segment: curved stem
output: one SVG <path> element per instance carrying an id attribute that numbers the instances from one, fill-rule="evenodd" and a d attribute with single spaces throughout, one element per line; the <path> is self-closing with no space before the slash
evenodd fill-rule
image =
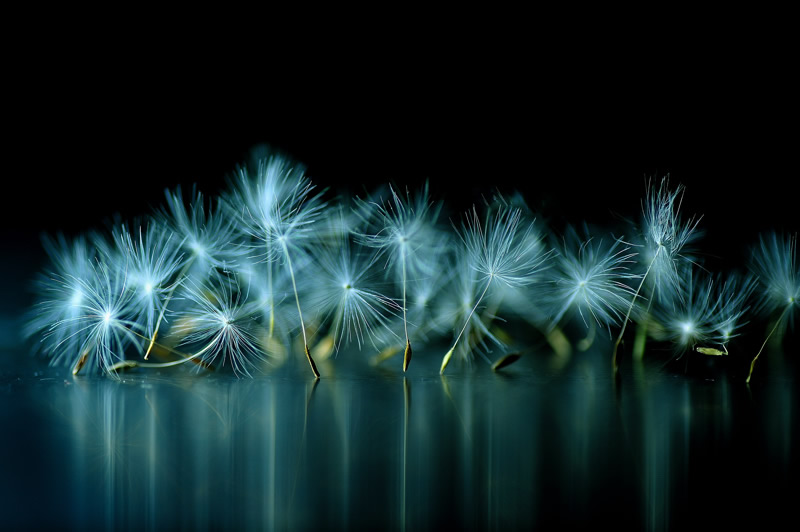
<path id="1" fill-rule="evenodd" d="M 412 351 L 408 332 L 406 312 L 406 283 L 407 279 L 406 274 L 406 252 L 405 247 L 403 247 L 402 254 L 402 262 L 403 306 L 403 318 L 406 341 L 403 363 L 403 371 L 406 372 L 410 363 L 412 355 Z"/>
<path id="2" fill-rule="evenodd" d="M 745 382 L 749 384 L 754 368 L 754 366 L 761 353 L 764 349 L 770 338 L 776 330 L 791 306 L 788 304 L 777 320 L 774 326 L 763 343 L 760 349 L 752 361 L 750 367 L 748 376 Z"/>
<path id="3" fill-rule="evenodd" d="M 593 344 L 595 339 L 596 333 L 596 324 L 594 320 L 589 320 L 590 326 L 589 330 L 586 336 L 578 342 L 578 349 L 581 351 L 587 351 Z"/>
<path id="4" fill-rule="evenodd" d="M 268 302 L 270 313 L 268 335 L 269 339 L 273 337 L 275 321 L 274 313 L 275 313 L 273 286 L 273 278 L 272 263 L 269 257 L 269 236 L 265 240 L 267 266 L 268 294 L 269 292 Z"/>
<path id="5" fill-rule="evenodd" d="M 636 300 L 647 277 L 661 250 L 661 246 L 659 246 L 639 285 L 635 293 L 630 306 L 627 312 L 619 335 L 614 345 L 612 363 L 613 361 L 613 367 L 615 374 L 618 370 L 617 355 L 619 346 L 621 342 L 629 319 Z"/>
<path id="6" fill-rule="evenodd" d="M 160 312 L 152 337 L 149 338 L 150 342 L 143 358 L 147 360 L 154 345 L 166 310 L 177 287 L 180 283 L 180 281 L 186 274 L 189 268 L 194 261 L 197 255 L 195 253 L 187 262 L 179 273 L 175 282 L 169 291 Z"/>
<path id="7" fill-rule="evenodd" d="M 210 367 L 210 365 L 199 362 L 194 359 L 198 356 L 198 353 L 191 355 L 157 342 L 154 342 L 154 345 L 182 358 L 182 360 L 170 362 L 171 365 L 178 365 L 175 363 L 181 363 L 191 361 L 205 367 L 206 366 Z M 145 336 L 129 328 L 128 329 L 129 332 L 134 335 L 144 339 L 148 339 Z M 163 367 L 156 363 L 149 364 L 141 363 L 141 367 Z M 201 350 L 201 354 L 207 351 L 209 347 L 213 345 L 213 342 Z"/>
<path id="8" fill-rule="evenodd" d="M 287 262 L 291 278 L 299 316 L 304 343 L 306 356 L 312 370 L 316 378 L 321 378 L 309 350 L 305 327 L 300 304 L 299 297 L 296 285 L 296 281 L 290 256 L 286 243 L 282 241 L 282 245 Z"/>
<path id="9" fill-rule="evenodd" d="M 196 353 L 189 355 L 185 355 L 173 349 L 167 348 L 174 353 L 186 357 L 179 360 L 163 363 L 150 363 L 134 361 L 121 361 L 108 368 L 112 371 L 123 368 L 135 368 L 139 367 L 148 368 L 163 368 L 176 366 L 195 359 L 201 356 L 215 345 L 213 341 Z"/>
<path id="10" fill-rule="evenodd" d="M 443 358 L 440 370 L 440 374 L 443 374 L 444 370 L 448 364 L 451 357 L 459 341 L 471 319 L 476 309 L 486 294 L 493 279 L 493 275 L 490 275 L 487 284 L 478 300 L 473 307 L 464 324 L 451 349 L 447 352 Z"/>
<path id="11" fill-rule="evenodd" d="M 402 286 L 403 298 L 403 318 L 405 334 L 407 342 L 409 341 L 409 337 L 408 333 L 406 313 L 406 253 L 404 248 L 402 254 Z"/>
<path id="12" fill-rule="evenodd" d="M 643 320 L 638 325 L 634 342 L 633 357 L 639 360 L 643 359 L 647 338 L 650 321 L 650 312 L 654 298 L 655 297 L 651 297 L 649 302 Z"/>

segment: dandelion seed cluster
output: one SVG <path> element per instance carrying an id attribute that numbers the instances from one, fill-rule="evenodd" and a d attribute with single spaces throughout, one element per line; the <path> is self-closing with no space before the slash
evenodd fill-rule
<path id="1" fill-rule="evenodd" d="M 299 353 L 305 355 L 315 376 L 319 376 L 315 361 L 354 347 L 383 360 L 405 347 L 404 371 L 410 362 L 412 344 L 451 345 L 440 364 L 443 373 L 453 357 L 471 363 L 477 354 L 498 369 L 511 363 L 530 335 L 510 334 L 520 330 L 540 335 L 559 354 L 571 352 L 572 342 L 564 332 L 580 335 L 579 347 L 584 350 L 599 329 L 610 337 L 619 329 L 614 358 L 628 323 L 643 325 L 648 336 L 671 343 L 678 352 L 728 353 L 728 345 L 756 315 L 769 315 L 777 321 L 769 335 L 782 336 L 794 320 L 800 300 L 800 275 L 796 258 L 796 236 L 764 235 L 755 249 L 749 273 L 709 274 L 688 247 L 700 237 L 699 219 L 681 217 L 682 185 L 672 189 L 666 179 L 647 186 L 640 223 L 629 226 L 625 237 L 583 226 L 555 236 L 518 197 L 495 197 L 446 223 L 442 203 L 431 198 L 427 185 L 417 192 L 392 187 L 350 200 L 327 201 L 300 165 L 280 154 L 264 153 L 252 167 L 240 169 L 221 197 L 208 199 L 197 191 L 167 190 L 165 206 L 147 217 L 68 241 L 62 236 L 43 240 L 52 265 L 37 278 L 38 300 L 25 331 L 39 338 L 38 348 L 55 365 L 116 376 L 120 368 L 161 368 L 191 362 L 199 370 L 229 366 L 236 375 L 253 376 Z"/>

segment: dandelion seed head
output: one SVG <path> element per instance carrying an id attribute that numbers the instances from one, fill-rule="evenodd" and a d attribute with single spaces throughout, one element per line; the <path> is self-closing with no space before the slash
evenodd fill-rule
<path id="1" fill-rule="evenodd" d="M 264 351 L 260 348 L 256 338 L 254 316 L 260 309 L 246 303 L 247 294 L 241 290 L 235 279 L 217 272 L 208 280 L 201 283 L 189 280 L 183 288 L 183 298 L 191 304 L 179 313 L 180 320 L 176 320 L 175 333 L 182 337 L 179 345 L 190 346 L 193 353 L 202 353 L 200 359 L 209 364 L 221 357 L 223 366 L 229 363 L 237 375 L 249 375 L 259 360 L 265 360 Z"/>
<path id="2" fill-rule="evenodd" d="M 426 268 L 430 265 L 425 259 L 425 254 L 431 251 L 440 238 L 440 233 L 436 225 L 441 205 L 432 203 L 427 182 L 420 191 L 413 195 L 407 190 L 404 196 L 390 185 L 388 199 L 364 200 L 356 197 L 354 213 L 361 219 L 364 229 L 354 232 L 358 244 L 375 249 L 381 254 L 386 254 L 387 270 L 394 272 L 396 279 L 402 280 L 402 265 L 405 260 L 407 271 L 407 277 L 415 278 L 431 274 Z"/>
<path id="3" fill-rule="evenodd" d="M 696 344 L 701 344 L 711 341 L 721 341 L 722 335 L 718 330 L 731 327 L 735 318 L 725 324 L 720 323 L 721 312 L 728 312 L 721 309 L 725 299 L 719 296 L 713 278 L 706 274 L 694 272 L 690 266 L 683 267 L 679 278 L 681 294 L 676 294 L 669 300 L 653 308 L 653 314 L 656 320 L 664 326 L 668 337 L 678 350 L 685 350 Z"/>
<path id="4" fill-rule="evenodd" d="M 483 288 L 478 281 L 482 278 L 480 273 L 469 264 L 466 250 L 460 250 L 454 259 L 455 269 L 447 285 L 436 300 L 438 304 L 435 312 L 437 329 L 453 333 L 454 339 L 463 326 L 463 342 L 458 344 L 456 353 L 464 360 L 471 364 L 476 353 L 483 354 L 490 352 L 495 347 L 502 348 L 504 343 L 491 332 L 489 327 L 494 316 L 485 315 L 485 305 L 479 305 L 474 313 L 472 311 Z"/>
<path id="5" fill-rule="evenodd" d="M 361 254 L 352 249 L 348 238 L 343 237 L 337 242 L 330 242 L 318 249 L 317 260 L 319 274 L 314 285 L 309 294 L 312 307 L 317 308 L 319 316 L 329 321 L 329 332 L 333 335 L 336 349 L 340 347 L 342 342 L 355 342 L 359 349 L 367 341 L 377 348 L 379 342 L 387 341 L 392 334 L 389 327 L 391 318 L 397 315 L 402 309 L 396 302 L 377 291 L 376 277 L 379 273 L 372 268 L 378 257 L 375 253 Z"/>
<path id="6" fill-rule="evenodd" d="M 175 234 L 174 240 L 186 253 L 185 261 L 191 262 L 191 272 L 203 275 L 211 268 L 235 265 L 245 253 L 236 240 L 234 228 L 229 217 L 219 206 L 206 201 L 203 195 L 193 188 L 187 202 L 184 198 L 181 188 L 177 187 L 174 192 L 166 190 L 167 207 L 157 214 L 155 222 Z"/>
<path id="7" fill-rule="evenodd" d="M 136 311 L 132 292 L 128 287 L 125 266 L 108 263 L 113 259 L 105 256 L 105 260 L 95 259 L 89 263 L 89 270 L 85 278 L 80 279 L 68 274 L 54 278 L 59 290 L 67 291 L 74 298 L 77 288 L 82 294 L 80 304 L 70 313 L 53 322 L 44 335 L 44 339 L 56 354 L 53 359 L 53 364 L 73 365 L 85 353 L 93 361 L 88 368 L 95 368 L 114 376 L 109 370 L 114 363 L 123 360 L 126 348 L 139 342 L 140 325 L 133 319 Z"/>
<path id="8" fill-rule="evenodd" d="M 628 266 L 634 261 L 635 255 L 630 245 L 619 239 L 594 239 L 588 236 L 580 236 L 576 229 L 568 227 L 562 242 L 557 247 L 557 252 L 547 273 L 549 282 L 542 298 L 544 305 L 551 309 L 553 323 L 558 323 L 576 313 L 587 327 L 591 319 L 602 327 L 619 323 L 632 299 L 633 291 L 631 285 L 637 276 L 629 271 Z"/>
<path id="9" fill-rule="evenodd" d="M 797 235 L 787 236 L 779 236 L 776 232 L 760 236 L 759 245 L 753 250 L 751 269 L 759 284 L 762 295 L 759 307 L 761 311 L 769 313 L 786 310 L 790 315 L 790 322 L 800 296 L 800 265 L 797 260 Z"/>
<path id="10" fill-rule="evenodd" d="M 280 155 L 272 154 L 258 160 L 255 175 L 243 168 L 239 171 L 238 178 L 231 186 L 232 191 L 223 198 L 223 207 L 235 222 L 236 232 L 245 238 L 244 246 L 253 260 L 273 262 L 284 259 L 286 250 L 290 248 L 297 250 L 308 246 L 312 240 L 317 238 L 317 222 L 325 213 L 326 204 L 322 199 L 322 193 L 314 194 L 315 187 L 306 175 L 304 167 Z"/>
<path id="11" fill-rule="evenodd" d="M 501 206 L 493 213 L 489 212 L 483 225 L 475 208 L 467 215 L 459 235 L 466 248 L 469 264 L 480 276 L 479 280 L 495 279 L 510 287 L 519 287 L 533 282 L 535 274 L 543 268 L 550 254 L 545 252 L 539 244 L 540 238 L 531 238 L 533 234 L 533 222 L 523 225 L 520 209 Z"/>
<path id="12" fill-rule="evenodd" d="M 670 190 L 668 177 L 664 177 L 657 188 L 648 182 L 643 208 L 643 220 L 641 226 L 645 249 L 642 255 L 645 262 L 644 267 L 650 270 L 649 277 L 653 293 L 660 299 L 678 291 L 680 263 L 688 261 L 684 251 L 686 246 L 700 235 L 697 229 L 700 220 L 693 217 L 685 221 L 681 217 L 680 211 L 685 187 L 679 184 L 674 190 Z"/>

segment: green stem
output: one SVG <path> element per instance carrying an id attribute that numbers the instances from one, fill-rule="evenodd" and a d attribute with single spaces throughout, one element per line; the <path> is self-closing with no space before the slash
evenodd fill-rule
<path id="1" fill-rule="evenodd" d="M 406 372 L 410 363 L 412 355 L 412 351 L 408 332 L 406 312 L 406 257 L 405 245 L 402 250 L 402 271 L 403 277 L 402 281 L 403 287 L 403 318 L 406 340 L 403 362 L 403 371 Z"/>
<path id="2" fill-rule="evenodd" d="M 180 284 L 180 280 L 184 277 L 197 255 L 195 254 L 189 259 L 180 272 L 179 272 L 175 281 L 168 293 L 159 315 L 157 323 L 152 336 L 143 359 L 148 360 L 151 351 L 154 345 L 166 310 L 178 285 Z"/>
<path id="3" fill-rule="evenodd" d="M 275 322 L 275 318 L 274 314 L 275 312 L 273 288 L 273 280 L 272 263 L 269 258 L 269 236 L 265 240 L 266 255 L 268 274 L 268 302 L 270 313 L 268 337 L 272 339 L 273 335 Z"/>
<path id="4" fill-rule="evenodd" d="M 774 326 L 765 340 L 760 349 L 752 361 L 750 367 L 749 373 L 745 383 L 749 384 L 754 368 L 754 366 L 761 353 L 764 349 L 770 338 L 776 330 L 791 306 L 788 304 L 777 320 Z"/>
<path id="5" fill-rule="evenodd" d="M 309 350 L 305 327 L 298 293 L 296 285 L 296 281 L 290 256 L 286 243 L 282 241 L 282 245 L 290 273 L 300 321 L 301 325 L 301 329 L 304 341 L 305 352 L 310 366 L 316 378 L 321 378 Z"/>
<path id="6" fill-rule="evenodd" d="M 590 328 L 586 336 L 578 342 L 577 346 L 580 351 L 587 351 L 593 344 L 595 339 L 596 333 L 596 325 L 594 320 L 590 320 Z"/>
<path id="7" fill-rule="evenodd" d="M 633 355 L 634 358 L 641 360 L 643 359 L 647 338 L 650 320 L 650 312 L 654 298 L 655 297 L 651 297 L 643 320 L 638 325 L 634 342 Z"/>
<path id="8" fill-rule="evenodd" d="M 612 363 L 613 361 L 613 367 L 615 374 L 618 370 L 617 355 L 619 346 L 621 342 L 629 319 L 636 300 L 647 277 L 661 250 L 661 246 L 659 246 L 639 285 L 635 293 L 630 306 L 627 312 L 619 335 L 614 345 Z"/>
<path id="9" fill-rule="evenodd" d="M 493 280 L 493 275 L 490 275 L 487 284 L 478 300 L 469 314 L 464 324 L 451 349 L 447 352 L 443 358 L 440 370 L 440 374 L 443 374 L 444 370 L 448 364 L 457 345 L 478 305 L 480 304 Z"/>

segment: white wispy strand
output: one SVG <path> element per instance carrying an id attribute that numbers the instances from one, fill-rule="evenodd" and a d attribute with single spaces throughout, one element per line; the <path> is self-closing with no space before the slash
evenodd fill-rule
<path id="1" fill-rule="evenodd" d="M 478 275 L 477 281 L 486 285 L 471 310 L 451 349 L 444 356 L 440 370 L 442 374 L 462 336 L 470 323 L 473 315 L 495 280 L 508 287 L 521 287 L 533 282 L 535 274 L 542 268 L 550 255 L 537 240 L 530 238 L 533 228 L 533 221 L 524 228 L 520 226 L 521 218 L 521 209 L 501 206 L 488 215 L 483 226 L 475 208 L 468 214 L 459 235 L 465 247 L 467 263 Z"/>
<path id="2" fill-rule="evenodd" d="M 748 302 L 756 285 L 755 280 L 751 277 L 741 279 L 731 274 L 724 283 L 717 282 L 716 296 L 717 300 L 715 312 L 711 319 L 710 328 L 713 333 L 713 340 L 724 346 L 733 338 L 739 335 L 739 330 L 748 323 L 744 318 L 750 307 Z"/>
<path id="3" fill-rule="evenodd" d="M 282 258 L 282 247 L 275 241 L 282 239 L 290 245 L 300 244 L 313 233 L 313 224 L 325 207 L 320 194 L 311 195 L 315 187 L 304 173 L 304 167 L 281 156 L 274 155 L 259 161 L 255 175 L 251 175 L 246 169 L 240 169 L 237 180 L 232 184 L 232 190 L 224 202 L 226 208 L 236 219 L 238 232 L 246 237 L 251 259 L 259 261 L 276 262 Z"/>
<path id="4" fill-rule="evenodd" d="M 352 250 L 346 237 L 336 246 L 325 246 L 316 256 L 320 272 L 313 290 L 312 304 L 322 315 L 330 319 L 330 330 L 336 341 L 335 346 L 338 351 L 343 339 L 348 342 L 355 341 L 359 349 L 368 339 L 377 350 L 375 338 L 377 329 L 381 328 L 389 330 L 390 319 L 401 311 L 401 307 L 395 302 L 374 289 L 374 272 L 372 268 L 378 255 L 365 256 Z"/>
<path id="5" fill-rule="evenodd" d="M 244 292 L 248 304 L 258 308 L 261 316 L 265 323 L 272 322 L 275 330 L 280 331 L 282 338 L 288 342 L 288 333 L 298 327 L 291 318 L 292 286 L 288 270 L 279 268 L 270 278 L 267 274 L 268 264 L 262 262 L 248 263 L 240 263 L 234 270 L 237 277 L 240 288 Z M 299 288 L 301 293 L 309 291 L 310 281 L 304 278 Z M 301 261 L 300 270 L 304 270 L 307 266 L 308 259 Z"/>
<path id="6" fill-rule="evenodd" d="M 654 309 L 654 314 L 665 330 L 669 339 L 680 349 L 684 350 L 690 348 L 696 344 L 704 345 L 714 337 L 715 327 L 715 316 L 722 300 L 714 296 L 713 290 L 714 284 L 711 278 L 694 272 L 690 267 L 686 267 L 683 274 L 680 278 L 680 293 L 674 295 L 671 301 L 660 305 Z"/>
<path id="7" fill-rule="evenodd" d="M 401 288 L 402 316 L 406 343 L 404 357 L 403 368 L 405 372 L 410 362 L 412 352 L 408 327 L 408 276 L 417 277 L 432 273 L 422 271 L 422 267 L 427 263 L 419 258 L 430 250 L 437 237 L 435 225 L 439 210 L 432 208 L 428 193 L 428 183 L 413 200 L 407 189 L 405 199 L 398 195 L 394 189 L 390 186 L 391 198 L 387 202 L 373 203 L 374 209 L 365 221 L 377 231 L 358 235 L 360 241 L 363 245 L 374 248 L 387 255 L 387 269 L 395 272 L 397 281 Z M 362 204 L 357 212 L 369 213 L 369 205 Z"/>
<path id="8" fill-rule="evenodd" d="M 668 179 L 663 177 L 657 190 L 648 182 L 643 209 L 643 223 L 642 232 L 645 243 L 644 257 L 647 262 L 646 269 L 625 315 L 619 335 L 614 345 L 612 358 L 613 368 L 616 372 L 618 368 L 617 354 L 630 316 L 646 280 L 650 277 L 652 288 L 649 306 L 656 298 L 680 296 L 680 277 L 678 271 L 682 249 L 692 238 L 699 222 L 692 217 L 685 223 L 681 221 L 680 210 L 683 197 L 684 187 L 680 184 L 674 191 L 670 191 Z"/>
<path id="9" fill-rule="evenodd" d="M 760 236 L 758 247 L 753 251 L 751 268 L 761 288 L 761 298 L 759 308 L 762 312 L 769 313 L 780 311 L 786 312 L 791 323 L 793 314 L 800 304 L 800 267 L 797 261 L 797 235 L 791 236 L 780 236 L 774 232 Z"/>
<path id="10" fill-rule="evenodd" d="M 51 327 L 46 335 L 60 335 L 61 328 L 67 328 L 72 332 L 61 340 L 55 349 L 73 345 L 74 340 L 80 345 L 74 355 L 80 364 L 94 356 L 96 365 L 106 374 L 114 364 L 123 360 L 126 347 L 142 338 L 139 324 L 134 320 L 135 310 L 133 303 L 133 292 L 127 289 L 126 268 L 119 265 L 110 268 L 109 264 L 114 258 L 107 257 L 91 263 L 92 274 L 87 279 L 80 279 L 70 276 L 61 277 L 58 281 L 69 291 L 77 284 L 80 289 L 82 296 L 76 316 L 57 321 Z M 112 370 L 111 375 L 117 376 Z"/>
<path id="11" fill-rule="evenodd" d="M 762 312 L 772 313 L 782 309 L 780 315 L 752 361 L 746 382 L 749 383 L 757 360 L 772 335 L 777 331 L 780 338 L 786 331 L 786 324 L 793 325 L 796 310 L 800 303 L 800 273 L 797 260 L 797 235 L 779 238 L 775 232 L 760 237 L 759 247 L 754 251 L 753 257 L 752 270 L 763 290 L 760 305 Z"/>
<path id="12" fill-rule="evenodd" d="M 244 170 L 240 171 L 239 177 L 225 203 L 227 211 L 233 214 L 237 223 L 238 233 L 245 237 L 245 245 L 252 249 L 250 258 L 267 263 L 267 283 L 271 285 L 273 276 L 272 265 L 277 264 L 286 268 L 290 277 L 307 356 L 315 376 L 320 377 L 308 350 L 308 339 L 299 294 L 296 262 L 313 244 L 316 239 L 317 221 L 324 213 L 326 205 L 322 200 L 322 193 L 311 195 L 315 188 L 304 172 L 304 168 L 279 155 L 273 155 L 259 161 L 257 174 L 253 178 Z M 271 316 L 275 314 L 275 301 L 271 300 L 267 302 Z M 271 317 L 268 331 L 271 338 L 275 322 Z"/>
<path id="13" fill-rule="evenodd" d="M 442 267 L 443 264 L 454 264 L 456 261 L 447 238 L 441 235 L 430 251 L 420 258 L 423 263 L 420 269 L 422 273 L 417 277 L 408 279 L 408 320 L 413 326 L 410 336 L 425 340 L 429 339 L 429 334 L 442 334 L 454 328 L 446 320 L 442 320 L 438 314 L 438 309 L 435 303 L 444 297 L 445 293 L 456 273 L 455 269 Z M 474 278 L 474 270 L 470 270 Z"/>
<path id="14" fill-rule="evenodd" d="M 181 297 L 192 303 L 181 312 L 174 328 L 176 334 L 182 337 L 180 345 L 195 346 L 192 358 L 198 358 L 207 364 L 212 364 L 220 356 L 223 367 L 228 361 L 237 375 L 241 374 L 251 376 L 250 372 L 255 366 L 255 361 L 264 359 L 253 329 L 255 323 L 253 314 L 259 310 L 251 306 L 246 305 L 245 296 L 236 283 L 218 274 L 213 282 L 200 284 L 190 281 L 186 283 Z"/>
<path id="15" fill-rule="evenodd" d="M 52 263 L 51 269 L 41 274 L 36 282 L 37 300 L 30 318 L 24 329 L 25 336 L 29 337 L 47 332 L 41 339 L 38 345 L 43 353 L 51 358 L 50 365 L 61 365 L 69 362 L 79 350 L 82 341 L 79 335 L 75 335 L 80 326 L 76 318 L 82 314 L 85 294 L 80 281 L 90 279 L 94 274 L 92 267 L 95 251 L 83 236 L 78 237 L 72 242 L 68 242 L 63 235 L 58 235 L 55 239 L 45 236 L 43 240 L 44 247 Z M 52 328 L 54 323 L 61 323 L 59 327 Z"/>
<path id="16" fill-rule="evenodd" d="M 479 296 L 482 289 L 478 281 L 479 273 L 471 267 L 465 250 L 460 250 L 452 263 L 455 265 L 450 279 L 437 302 L 435 309 L 435 320 L 439 327 L 450 332 L 455 336 L 459 333 L 459 329 L 463 328 L 461 335 L 465 340 L 458 348 L 458 352 L 465 361 L 472 361 L 471 356 L 477 349 L 482 356 L 484 351 L 490 351 L 492 346 L 502 347 L 503 343 L 493 334 L 478 312 L 474 312 L 475 302 Z"/>
<path id="17" fill-rule="evenodd" d="M 467 216 L 463 227 L 459 235 L 466 249 L 470 265 L 479 275 L 477 281 L 498 281 L 510 287 L 521 287 L 533 281 L 534 274 L 544 265 L 550 254 L 544 251 L 539 240 L 530 238 L 534 226 L 532 222 L 525 227 L 521 227 L 521 213 L 520 209 L 500 208 L 493 215 L 489 214 L 483 226 L 475 208 Z"/>
<path id="18" fill-rule="evenodd" d="M 405 260 L 409 276 L 416 276 L 430 272 L 423 271 L 425 263 L 420 252 L 430 250 L 438 235 L 435 225 L 440 211 L 430 200 L 428 184 L 426 183 L 420 192 L 414 196 L 407 190 L 405 196 L 401 196 L 393 187 L 389 187 L 390 197 L 387 201 L 367 201 L 356 199 L 356 214 L 360 215 L 368 229 L 364 232 L 355 232 L 356 240 L 362 245 L 376 249 L 386 254 L 387 269 L 394 269 L 399 279 L 402 274 L 402 261 Z"/>
<path id="19" fill-rule="evenodd" d="M 681 253 L 685 245 L 693 239 L 700 220 L 692 217 L 686 222 L 682 221 L 680 213 L 685 187 L 679 184 L 674 190 L 669 190 L 669 178 L 663 178 L 657 189 L 649 182 L 646 189 L 646 196 L 643 206 L 643 222 L 642 227 L 645 244 L 643 258 L 649 262 L 651 282 L 653 289 L 652 293 L 660 298 L 663 291 L 667 297 L 680 293 L 679 263 L 684 258 Z"/>
<path id="20" fill-rule="evenodd" d="M 184 252 L 186 275 L 193 273 L 201 278 L 208 274 L 211 268 L 220 268 L 226 265 L 235 264 L 242 255 L 242 250 L 236 243 L 234 228 L 225 214 L 218 208 L 214 208 L 210 202 L 207 207 L 201 192 L 193 190 L 186 205 L 180 186 L 174 192 L 166 191 L 167 208 L 158 214 L 158 221 L 164 224 L 176 234 Z"/>
<path id="21" fill-rule="evenodd" d="M 552 288 L 547 295 L 547 300 L 554 310 L 552 321 L 555 326 L 566 316 L 576 312 L 587 327 L 589 319 L 604 327 L 619 324 L 633 297 L 634 289 L 628 284 L 640 276 L 630 272 L 628 265 L 634 262 L 636 254 L 630 251 L 631 245 L 619 239 L 614 239 L 608 244 L 602 240 L 596 241 L 591 238 L 581 240 L 574 228 L 568 228 L 562 247 L 553 261 L 553 266 L 549 271 L 552 278 Z"/>
<path id="22" fill-rule="evenodd" d="M 137 232 L 133 233 L 123 226 L 113 234 L 117 249 L 122 249 L 129 258 L 128 277 L 129 288 L 133 293 L 133 301 L 137 313 L 136 320 L 149 337 L 153 336 L 158 320 L 162 315 L 166 303 L 175 287 L 181 280 L 177 274 L 182 262 L 183 255 L 179 252 L 182 242 L 165 226 L 156 222 L 150 222 L 144 231 L 140 225 Z"/>

